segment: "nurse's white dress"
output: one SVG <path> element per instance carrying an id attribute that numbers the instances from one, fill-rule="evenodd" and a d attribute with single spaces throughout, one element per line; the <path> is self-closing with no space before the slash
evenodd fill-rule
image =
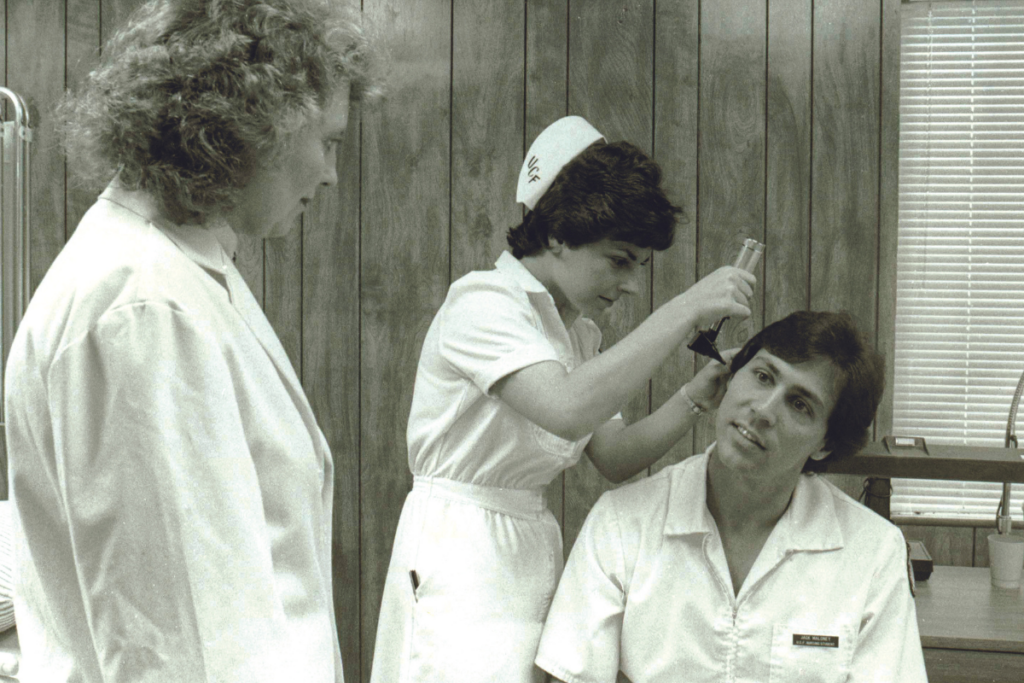
<path id="1" fill-rule="evenodd" d="M 406 499 L 396 535 L 378 625 L 371 681 L 375 683 L 442 681 L 453 683 L 524 683 L 544 678 L 533 665 L 541 630 L 563 566 L 560 528 L 545 504 L 543 490 L 560 472 L 577 462 L 589 438 L 571 442 L 545 431 L 489 393 L 495 382 L 513 372 L 541 361 L 559 361 L 570 371 L 599 352 L 601 334 L 594 322 L 580 317 L 567 331 L 547 290 L 508 252 L 501 255 L 494 271 L 472 272 L 454 283 L 426 335 L 417 374 L 407 437 L 414 487 Z"/>

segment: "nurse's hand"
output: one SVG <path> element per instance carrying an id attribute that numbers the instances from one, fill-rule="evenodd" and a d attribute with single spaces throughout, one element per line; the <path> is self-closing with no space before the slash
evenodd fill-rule
<path id="1" fill-rule="evenodd" d="M 685 385 L 684 390 L 696 404 L 707 410 L 713 410 L 718 408 L 725 394 L 731 374 L 729 367 L 735 355 L 739 352 L 740 348 L 733 348 L 720 353 L 727 364 L 724 365 L 712 359 Z"/>
<path id="2" fill-rule="evenodd" d="M 707 329 L 725 317 L 740 319 L 750 317 L 749 299 L 753 294 L 753 287 L 756 283 L 756 278 L 753 274 L 732 266 L 725 266 L 716 270 L 699 281 L 679 297 L 690 307 L 700 329 Z"/>

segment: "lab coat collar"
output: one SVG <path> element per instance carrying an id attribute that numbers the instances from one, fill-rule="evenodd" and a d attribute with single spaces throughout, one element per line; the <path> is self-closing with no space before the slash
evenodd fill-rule
<path id="1" fill-rule="evenodd" d="M 212 275 L 227 291 L 228 300 L 256 338 L 280 373 L 323 459 L 326 480 L 333 481 L 331 472 L 333 467 L 329 446 L 318 426 L 299 379 L 284 348 L 259 305 L 232 261 L 237 248 L 237 237 L 226 221 L 214 219 L 205 225 L 175 224 L 163 217 L 154 198 L 144 191 L 130 191 L 118 186 L 115 181 L 108 186 L 100 197 L 136 214 L 154 226 L 182 251 L 187 257 Z"/>
<path id="2" fill-rule="evenodd" d="M 545 286 L 517 259 L 509 251 L 503 251 L 495 263 L 496 269 L 513 279 L 522 289 L 528 293 L 539 294 L 537 293 L 550 294 Z"/>
<path id="3" fill-rule="evenodd" d="M 234 257 L 237 251 L 237 236 L 224 219 L 212 219 L 206 224 L 175 224 L 161 215 L 157 201 L 147 192 L 138 190 L 134 191 L 121 188 L 114 180 L 99 197 L 116 204 L 140 216 L 165 233 L 185 255 L 205 269 L 224 277 L 227 272 L 228 264 Z"/>
<path id="4" fill-rule="evenodd" d="M 835 507 L 834 496 L 828 485 L 814 474 L 800 476 L 789 505 L 776 525 L 773 536 L 777 536 L 780 551 L 823 551 L 843 548 L 843 539 Z M 712 533 L 713 521 L 707 508 L 707 469 L 710 456 L 715 446 L 713 442 L 693 466 L 676 468 L 670 475 L 668 513 L 664 529 L 665 536 Z"/>

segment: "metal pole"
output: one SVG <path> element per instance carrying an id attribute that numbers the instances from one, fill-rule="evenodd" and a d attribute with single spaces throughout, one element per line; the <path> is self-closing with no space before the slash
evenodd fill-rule
<path id="1" fill-rule="evenodd" d="M 1022 373 L 1017 385 L 1012 399 L 1006 428 L 1004 444 L 1005 448 L 1018 448 L 1018 441 L 1014 432 L 1016 417 L 1022 394 L 1024 390 L 1024 373 Z M 1002 496 L 997 510 L 996 521 L 997 533 L 1002 534 L 1009 534 L 1012 530 L 1012 520 L 1010 509 L 1011 483 L 1003 483 Z"/>
<path id="2" fill-rule="evenodd" d="M 13 119 L 3 122 L 4 136 L 3 164 L 12 166 L 13 174 L 5 171 L 4 175 L 13 182 L 13 225 L 4 225 L 7 210 L 0 217 L 0 227 L 3 231 L 0 241 L 0 280 L 14 289 L 10 298 L 4 297 L 4 305 L 0 306 L 2 317 L 2 357 L 0 363 L 5 363 L 9 344 L 27 306 L 31 291 L 30 268 L 31 229 L 30 218 L 30 182 L 31 178 L 30 147 L 33 137 L 29 110 L 21 96 L 6 88 L 0 86 L 0 98 L 6 97 L 12 103 Z M 6 425 L 2 399 L 0 402 L 0 426 Z M 4 273 L 9 263 L 14 267 L 15 274 Z M 11 247 L 10 259 L 3 253 L 9 243 Z"/>

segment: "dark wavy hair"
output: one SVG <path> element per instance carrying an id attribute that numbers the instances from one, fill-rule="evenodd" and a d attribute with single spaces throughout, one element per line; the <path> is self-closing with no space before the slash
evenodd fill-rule
<path id="1" fill-rule="evenodd" d="M 358 13 L 324 0 L 151 0 L 140 7 L 104 47 L 102 58 L 77 92 L 67 95 L 58 108 L 66 151 L 77 173 L 88 183 L 101 187 L 114 177 L 127 189 L 149 191 L 161 204 L 166 216 L 176 222 L 201 222 L 208 214 L 231 210 L 256 170 L 271 163 L 290 135 L 320 115 L 338 91 L 349 83 L 351 100 L 371 99 L 382 93 L 382 59 L 361 25 Z"/>
<path id="2" fill-rule="evenodd" d="M 828 358 L 837 371 L 835 404 L 828 419 L 825 448 L 832 453 L 821 461 L 808 460 L 804 467 L 805 472 L 823 470 L 825 462 L 845 458 L 861 450 L 869 439 L 869 428 L 874 418 L 885 387 L 885 373 L 884 358 L 870 346 L 858 331 L 849 313 L 798 311 L 766 327 L 748 341 L 731 362 L 730 370 L 734 373 L 746 365 L 761 348 L 791 365 L 817 358 Z"/>
<path id="3" fill-rule="evenodd" d="M 599 141 L 592 144 L 562 168 L 533 210 L 527 213 L 522 223 L 508 230 L 507 240 L 516 258 L 532 255 L 548 247 L 550 237 L 573 247 L 596 242 L 606 238 L 630 243 L 643 248 L 666 249 L 672 244 L 677 216 L 682 210 L 671 203 L 660 186 L 661 170 L 657 163 L 629 142 L 606 143 Z"/>

